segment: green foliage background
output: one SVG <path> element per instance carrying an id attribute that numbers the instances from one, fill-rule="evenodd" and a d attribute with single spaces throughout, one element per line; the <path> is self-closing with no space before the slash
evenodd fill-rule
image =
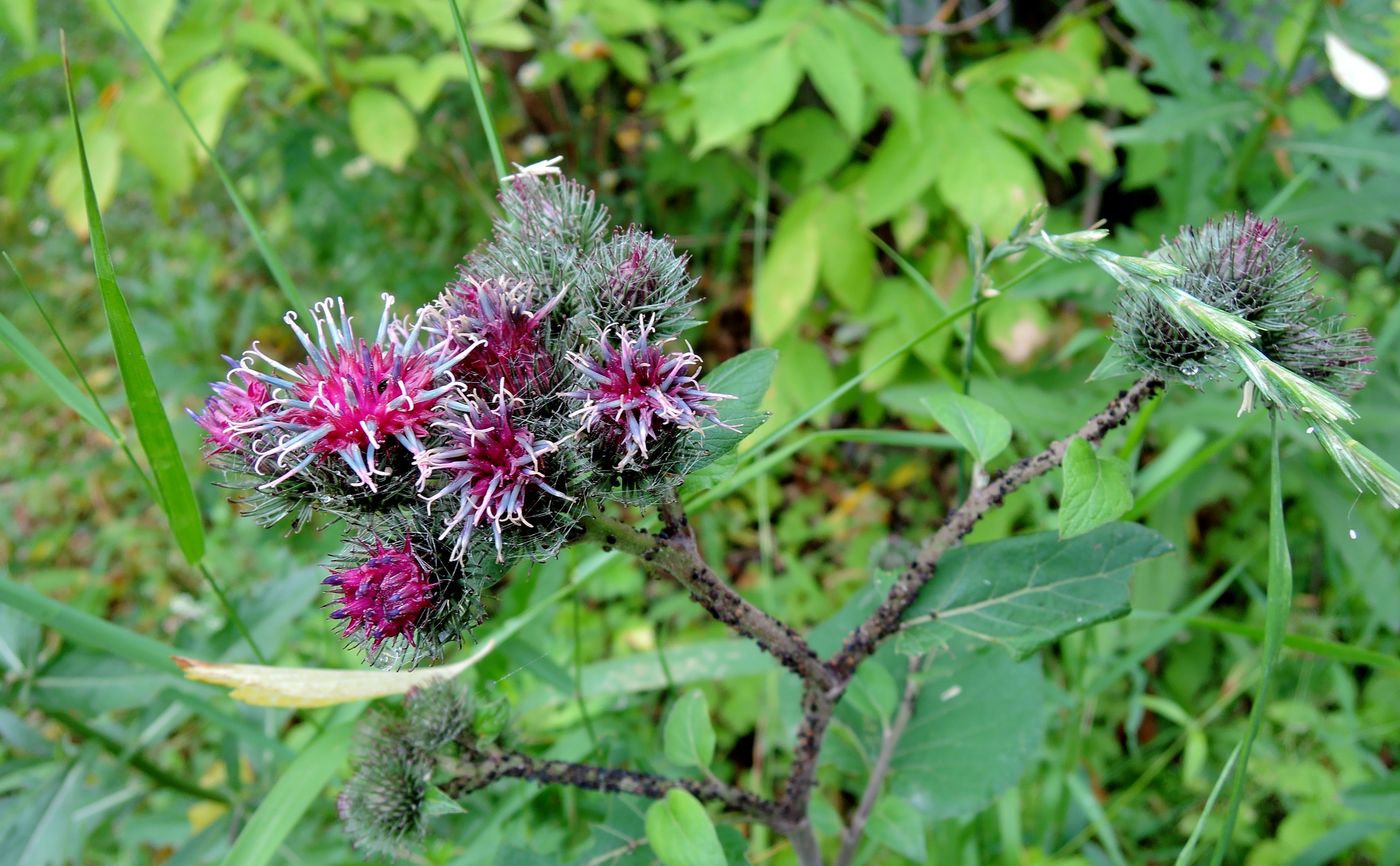
<path id="1" fill-rule="evenodd" d="M 698 524 L 709 555 L 754 602 L 829 640 L 844 608 L 934 526 L 958 493 L 957 457 L 853 428 L 936 432 L 927 396 L 961 382 L 962 340 L 946 329 L 883 367 L 884 358 L 969 297 L 966 244 L 973 226 L 998 239 L 1037 201 L 1049 201 L 1052 232 L 1107 219 L 1117 251 L 1139 255 L 1180 226 L 1243 207 L 1296 225 L 1321 263 L 1323 292 L 1376 335 L 1377 372 L 1358 400 L 1358 438 L 1400 463 L 1400 318 L 1396 289 L 1400 164 L 1395 95 L 1367 102 L 1340 88 L 1322 44 L 1331 32 L 1390 71 L 1400 70 L 1400 22 L 1388 3 L 1014 3 L 967 32 L 935 15 L 940 4 L 480 0 L 461 4 L 508 160 L 525 163 L 562 153 L 569 174 L 598 187 L 617 218 L 670 234 L 694 258 L 708 321 L 692 338 L 712 366 L 752 345 L 778 348 L 768 431 L 866 374 L 734 492 L 711 499 Z M 180 677 L 167 655 L 251 662 L 248 645 L 175 541 L 140 475 L 16 353 L 0 352 L 0 575 L 0 863 L 346 863 L 358 860 L 336 828 L 333 794 L 356 707 L 304 712 L 249 708 Z M 1259 668 L 1264 614 L 1267 424 L 1235 417 L 1236 393 L 1172 390 L 1149 423 L 1108 441 L 1136 492 L 1129 514 L 1172 540 L 1177 552 L 1137 567 L 1129 617 L 1064 637 L 1031 661 L 973 654 L 931 674 L 930 702 L 958 683 L 981 685 L 969 713 L 928 731 L 991 732 L 955 744 L 977 756 L 988 785 L 928 761 L 923 786 L 874 817 L 865 862 L 1072 864 L 1174 862 L 1197 825 L 1206 851 L 1220 833 L 1220 810 L 1200 821 L 1207 797 L 1243 733 Z M 118 276 L 206 519 L 207 565 L 269 659 L 281 665 L 355 666 L 318 610 L 320 561 L 335 545 L 335 527 L 286 539 L 239 520 L 198 460 L 198 428 L 176 417 L 251 339 L 285 348 L 284 297 L 193 136 L 103 0 L 0 0 L 0 237 L 122 435 L 135 441 L 86 246 L 87 220 L 56 45 L 66 30 L 92 169 Z M 446 0 L 119 0 L 304 296 L 341 295 L 362 312 L 385 290 L 411 305 L 431 298 L 490 224 L 494 176 Z M 1400 864 L 1400 568 L 1396 515 L 1355 495 L 1299 428 L 1283 435 L 1285 500 L 1295 575 L 1295 607 L 1228 863 Z M 767 659 L 620 556 L 573 549 L 562 560 L 514 575 L 496 590 L 492 623 L 533 614 L 475 673 L 477 687 L 513 704 L 516 736 L 559 757 L 670 768 L 660 729 L 674 700 L 701 688 L 715 721 L 714 771 L 765 792 L 787 761 L 795 690 Z M 1007 290 L 978 314 L 973 393 L 1012 421 L 1011 460 L 1074 428 L 1119 385 L 1084 381 L 1104 353 L 1115 288 L 1089 266 L 1006 262 L 990 275 Z M 430 863 L 647 863 L 642 803 L 503 783 L 437 823 Z M 814 821 L 825 830 L 859 798 L 871 732 L 892 686 L 873 673 L 834 732 Z M 1058 527 L 1055 477 L 1019 493 L 975 531 L 972 542 Z M 37 309 L 6 272 L 0 312 L 77 385 Z M 720 827 L 729 857 L 786 864 L 792 853 L 758 828 L 746 839 Z"/>

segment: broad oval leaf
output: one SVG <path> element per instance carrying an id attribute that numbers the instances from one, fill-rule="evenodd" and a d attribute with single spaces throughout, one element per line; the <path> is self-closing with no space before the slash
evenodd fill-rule
<path id="1" fill-rule="evenodd" d="M 1166 554 L 1172 547 L 1160 534 L 1135 523 L 1112 523 L 1072 539 L 1062 540 L 1054 532 L 1028 535 L 951 550 L 939 562 L 936 579 L 925 587 L 906 615 L 898 643 L 901 651 L 915 655 L 962 637 L 1003 646 L 1019 659 L 1065 634 L 1126 614 L 1129 608 L 1128 578 L 1137 562 Z"/>
<path id="2" fill-rule="evenodd" d="M 645 823 L 648 842 L 664 866 L 726 866 L 727 861 L 711 818 L 697 799 L 689 793 L 679 788 L 672 788 L 665 798 L 654 803 L 647 810 Z"/>
<path id="3" fill-rule="evenodd" d="M 756 333 L 760 340 L 771 344 L 785 333 L 808 307 L 817 286 L 821 212 L 827 196 L 823 190 L 813 190 L 796 200 L 778 220 L 771 243 L 754 287 L 753 314 Z"/>
<path id="4" fill-rule="evenodd" d="M 408 157 L 417 147 L 419 136 L 417 125 L 412 113 L 398 98 L 386 91 L 374 88 L 362 88 L 351 97 L 349 110 L 351 131 L 358 147 L 375 162 L 396 172 L 402 169 Z"/>
<path id="5" fill-rule="evenodd" d="M 681 766 L 707 768 L 713 760 L 715 751 L 715 735 L 711 722 L 708 704 L 703 693 L 697 689 L 685 694 L 674 703 L 667 718 L 663 732 L 664 749 L 668 759 Z"/>
<path id="6" fill-rule="evenodd" d="M 979 463 L 985 464 L 998 455 L 1010 442 L 1011 426 L 1008 420 L 994 409 L 970 397 L 947 390 L 940 390 L 925 398 L 924 402 L 937 422 L 973 455 Z"/>
<path id="7" fill-rule="evenodd" d="M 1044 737 L 1044 680 L 1038 660 L 1019 662 L 990 648 L 978 649 L 964 642 L 936 662 L 921 685 L 914 712 L 892 760 L 892 791 L 912 804 L 927 821 L 976 813 L 1017 783 L 1041 748 Z"/>
<path id="8" fill-rule="evenodd" d="M 1133 506 L 1133 496 L 1129 481 L 1129 468 L 1122 460 L 1101 455 L 1085 440 L 1075 438 L 1067 448 L 1062 465 L 1063 480 L 1059 521 L 1061 538 L 1070 538 L 1081 535 L 1122 516 Z"/>
<path id="9" fill-rule="evenodd" d="M 866 828 L 870 837 L 894 851 L 917 863 L 927 862 L 927 855 L 924 822 L 917 809 L 906 800 L 894 794 L 888 793 L 878 799 L 872 811 Z"/>
<path id="10" fill-rule="evenodd" d="M 732 396 L 734 399 L 721 400 L 716 404 L 719 420 L 729 427 L 710 425 L 704 429 L 704 454 L 692 467 L 692 472 L 709 465 L 733 451 L 749 435 L 766 421 L 768 416 L 758 408 L 769 388 L 778 359 L 777 351 L 770 348 L 761 348 L 742 353 L 726 361 L 703 378 L 702 383 L 713 392 Z"/>

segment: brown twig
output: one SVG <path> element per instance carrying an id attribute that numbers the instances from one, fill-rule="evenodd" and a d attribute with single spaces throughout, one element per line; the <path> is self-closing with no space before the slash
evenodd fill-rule
<path id="1" fill-rule="evenodd" d="M 892 30 L 899 35 L 920 36 L 933 34 L 944 35 L 955 35 L 969 32 L 994 18 L 1009 6 L 1009 0 L 996 0 L 985 8 L 956 22 L 948 23 L 948 19 L 960 4 L 959 0 L 948 0 L 934 15 L 930 20 L 920 25 L 893 25 Z"/>
<path id="2" fill-rule="evenodd" d="M 776 803 L 714 779 L 694 780 L 573 762 L 536 758 L 522 752 L 495 748 L 479 749 L 468 746 L 458 767 L 456 779 L 444 787 L 449 795 L 460 796 L 503 778 L 514 778 L 604 792 L 628 794 L 661 800 L 672 789 L 682 789 L 705 801 L 720 803 L 732 812 L 761 820 L 786 833 L 793 825 L 783 817 Z"/>
<path id="3" fill-rule="evenodd" d="M 714 572 L 699 552 L 695 537 L 678 501 L 671 497 L 660 506 L 664 526 L 654 535 L 609 516 L 593 515 L 583 521 L 584 537 L 639 556 L 649 571 L 669 576 L 688 590 L 692 598 L 716 619 L 756 643 L 806 682 L 825 690 L 836 686 L 836 680 L 817 654 L 795 630 L 748 602 Z"/>
<path id="4" fill-rule="evenodd" d="M 905 612 L 932 577 L 938 562 L 946 551 L 958 545 L 984 514 L 1001 504 L 1005 497 L 1030 481 L 1059 465 L 1070 442 L 1079 438 L 1096 445 L 1112 429 L 1120 425 L 1165 383 L 1149 375 L 1122 392 L 1071 436 L 1053 442 L 1042 452 L 1021 460 L 991 478 L 986 485 L 975 490 L 923 546 L 918 556 L 896 581 L 879 607 L 849 636 L 828 664 L 839 683 L 823 695 L 810 688 L 804 696 L 802 720 L 798 729 L 793 769 L 780 804 L 791 822 L 804 817 L 815 782 L 819 752 L 836 704 L 859 665 L 873 654 L 881 642 L 896 631 Z"/>

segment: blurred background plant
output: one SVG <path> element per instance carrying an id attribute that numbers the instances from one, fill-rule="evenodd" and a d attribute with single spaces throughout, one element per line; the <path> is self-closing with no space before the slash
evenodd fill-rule
<path id="1" fill-rule="evenodd" d="M 1116 382 L 1083 383 L 1105 352 L 1116 288 L 1090 264 L 994 262 L 986 276 L 1005 291 L 979 311 L 967 356 L 963 330 L 944 330 L 883 363 L 973 291 L 965 252 L 975 225 L 996 241 L 1041 200 L 1053 233 L 1107 221 L 1116 251 L 1139 256 L 1182 225 L 1243 208 L 1293 224 L 1324 265 L 1320 291 L 1375 335 L 1376 374 L 1357 400 L 1357 438 L 1400 463 L 1399 138 L 1391 73 L 1400 68 L 1400 19 L 1387 2 L 936 3 L 480 1 L 460 4 L 507 160 L 524 163 L 561 153 L 571 175 L 599 188 L 617 219 L 671 234 L 701 280 L 697 348 L 711 364 L 756 345 L 780 350 L 767 404 L 770 432 L 863 374 L 791 439 L 714 492 L 699 522 L 702 541 L 746 596 L 804 626 L 818 626 L 940 518 L 960 485 L 957 455 L 902 448 L 897 432 L 938 430 L 924 398 L 973 366 L 972 392 L 1012 421 L 1014 453 L 1029 454 L 1100 407 Z M 134 41 L 147 47 L 297 286 L 370 310 L 383 290 L 412 305 L 432 298 L 490 224 L 496 180 L 446 0 L 117 0 L 135 41 L 103 0 L 0 0 L 0 238 L 119 431 L 132 426 L 93 284 L 81 180 L 63 95 L 57 31 L 66 29 L 98 198 L 133 319 L 172 418 L 223 372 L 215 355 L 258 339 L 282 346 L 284 298 L 208 160 Z M 139 475 L 13 351 L 0 352 L 5 468 L 0 474 L 0 666 L 0 863 L 352 862 L 325 781 L 343 771 L 352 708 L 305 711 L 250 708 L 180 677 L 167 655 L 251 662 L 247 642 L 180 551 Z M 979 673 L 990 686 L 955 717 L 927 718 L 939 798 L 899 788 L 870 823 L 866 863 L 1172 863 L 1196 829 L 1204 852 L 1221 833 L 1221 809 L 1200 820 L 1208 795 L 1244 731 L 1263 638 L 1267 425 L 1235 418 L 1236 394 L 1166 397 L 1114 447 L 1129 464 L 1139 517 L 1180 551 L 1138 568 L 1131 617 L 1064 638 L 1041 658 Z M 1399 863 L 1400 541 L 1393 511 L 1355 494 L 1298 426 L 1283 441 L 1296 603 L 1229 861 L 1253 865 Z M 794 686 L 764 658 L 621 557 L 572 550 L 565 559 L 512 574 L 488 601 L 494 620 L 517 624 L 472 675 L 518 708 L 513 733 L 565 760 L 598 754 L 614 764 L 655 754 L 658 722 L 675 697 L 700 687 L 715 715 L 717 769 L 763 792 L 789 755 Z M 276 545 L 235 514 L 198 459 L 198 427 L 174 422 L 205 515 L 210 565 L 263 653 L 281 665 L 355 666 L 315 606 L 335 526 Z M 648 863 L 641 806 L 614 798 L 517 784 L 475 794 L 476 808 L 441 818 L 429 863 Z M 838 723 L 825 778 L 851 799 L 817 801 L 812 817 L 827 827 L 859 797 L 870 715 Z M 11 349 L 29 342 L 71 374 L 38 309 L 10 272 L 0 278 L 0 335 Z M 970 540 L 1056 526 L 1049 480 L 1016 494 Z M 757 830 L 746 840 L 724 827 L 731 856 L 782 864 L 792 853 Z M 997 769 L 977 776 L 951 768 L 969 755 Z"/>

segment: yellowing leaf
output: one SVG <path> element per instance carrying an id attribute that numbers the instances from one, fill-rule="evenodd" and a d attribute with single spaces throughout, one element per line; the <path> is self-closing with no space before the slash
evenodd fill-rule
<path id="1" fill-rule="evenodd" d="M 1384 98 L 1390 90 L 1390 78 L 1383 69 L 1368 58 L 1358 52 L 1333 32 L 1327 32 L 1324 37 L 1325 49 L 1333 76 L 1343 88 L 1358 97 L 1368 100 L 1378 100 Z"/>
<path id="2" fill-rule="evenodd" d="M 305 708 L 328 706 L 406 693 L 409 689 L 437 679 L 456 677 L 490 653 L 500 642 L 495 638 L 485 640 L 468 658 L 450 665 L 406 671 L 344 670 L 338 669 L 302 668 L 210 662 L 180 657 L 174 657 L 189 679 L 233 688 L 230 697 L 254 706 L 291 707 Z"/>

